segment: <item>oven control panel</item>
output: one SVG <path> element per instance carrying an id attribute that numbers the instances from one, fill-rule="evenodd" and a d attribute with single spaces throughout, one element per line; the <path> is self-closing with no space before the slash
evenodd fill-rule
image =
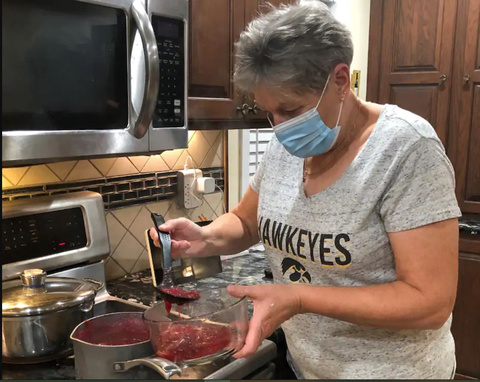
<path id="1" fill-rule="evenodd" d="M 183 127 L 185 124 L 185 107 L 184 103 L 185 97 L 185 52 L 184 35 L 185 31 L 184 21 L 155 15 L 152 15 L 152 24 L 157 43 L 159 58 L 160 81 L 157 102 L 152 124 L 154 128 L 169 127 Z"/>
<path id="2" fill-rule="evenodd" d="M 2 265 L 20 261 L 28 260 L 85 247 L 87 244 L 87 237 L 83 214 L 81 207 L 76 207 L 67 209 L 2 219 Z"/>

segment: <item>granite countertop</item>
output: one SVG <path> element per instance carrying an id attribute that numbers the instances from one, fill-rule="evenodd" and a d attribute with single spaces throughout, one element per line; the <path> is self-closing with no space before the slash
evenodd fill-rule
<path id="1" fill-rule="evenodd" d="M 219 274 L 192 282 L 180 284 L 187 288 L 193 288 L 200 291 L 206 289 L 226 287 L 228 285 L 239 283 L 258 284 L 272 283 L 272 280 L 265 277 L 265 270 L 268 266 L 263 250 L 253 247 L 250 251 L 246 251 L 242 255 L 238 255 L 222 260 L 222 265 L 223 271 Z M 108 282 L 107 283 L 107 289 L 110 295 L 149 306 L 152 306 L 159 301 L 161 301 L 161 297 L 152 287 L 151 273 L 149 269 Z M 252 311 L 252 305 L 250 302 L 249 310 L 250 316 Z"/>

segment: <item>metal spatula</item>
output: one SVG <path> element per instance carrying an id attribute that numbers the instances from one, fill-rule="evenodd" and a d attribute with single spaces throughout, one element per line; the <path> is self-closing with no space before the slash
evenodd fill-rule
<path id="1" fill-rule="evenodd" d="M 198 299 L 200 296 L 197 291 L 189 292 L 175 286 L 173 280 L 173 273 L 171 253 L 171 240 L 169 232 L 161 231 L 158 227 L 166 223 L 162 215 L 151 212 L 151 216 L 161 244 L 163 256 L 163 277 L 161 283 L 157 287 L 157 289 L 160 293 L 165 301 L 176 304 L 183 304 Z"/>

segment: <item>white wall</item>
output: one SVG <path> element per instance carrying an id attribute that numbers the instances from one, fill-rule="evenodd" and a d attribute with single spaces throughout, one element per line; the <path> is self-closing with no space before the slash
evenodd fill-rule
<path id="1" fill-rule="evenodd" d="M 244 145 L 242 141 L 243 137 L 248 137 L 248 130 L 228 130 L 228 144 L 227 148 L 228 152 L 228 161 L 225 166 L 228 166 L 228 210 L 231 211 L 239 202 L 244 192 L 242 189 L 242 175 L 244 172 L 248 173 L 248 165 L 242 165 L 243 158 L 248 158 L 248 145 Z"/>
<path id="2" fill-rule="evenodd" d="M 367 70 L 368 66 L 368 48 L 369 30 L 370 8 L 370 0 L 337 0 L 334 4 L 330 6 L 331 11 L 339 21 L 346 25 L 352 34 L 354 49 L 354 55 L 351 70 L 361 70 L 360 98 L 366 99 Z"/>

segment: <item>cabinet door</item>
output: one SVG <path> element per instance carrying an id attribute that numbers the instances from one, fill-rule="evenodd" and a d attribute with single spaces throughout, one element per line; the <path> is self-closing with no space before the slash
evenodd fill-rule
<path id="1" fill-rule="evenodd" d="M 245 0 L 245 19 L 246 25 L 255 18 L 262 13 L 268 12 L 271 9 L 270 6 L 278 7 L 283 4 L 290 4 L 295 3 L 295 0 Z M 256 105 L 252 94 L 246 94 L 244 99 L 249 108 L 249 113 L 244 117 L 249 120 L 265 121 L 265 126 L 269 126 L 268 120 L 265 112 L 259 110 Z"/>
<path id="2" fill-rule="evenodd" d="M 269 6 L 278 7 L 283 4 L 292 4 L 296 2 L 295 0 L 245 0 L 245 24 L 248 25 L 248 23 L 261 14 L 269 11 L 272 8 Z"/>
<path id="3" fill-rule="evenodd" d="M 244 17 L 245 5 L 244 0 L 195 0 L 190 2 L 189 84 L 189 120 L 204 120 L 241 119 L 242 115 L 237 111 L 237 107 L 241 106 L 242 98 L 237 95 L 232 83 L 234 43 L 238 38 L 245 25 Z"/>
<path id="4" fill-rule="evenodd" d="M 452 333 L 455 339 L 457 366 L 457 373 L 467 376 L 472 377 L 480 378 L 480 256 L 460 253 L 459 262 L 459 275 L 456 304 L 453 313 Z"/>
<path id="5" fill-rule="evenodd" d="M 379 88 L 369 90 L 369 95 L 375 94 L 379 97 L 371 100 L 381 103 L 392 103 L 418 114 L 430 122 L 445 145 L 447 140 L 448 115 L 451 80 L 452 56 L 456 7 L 456 0 L 392 0 L 384 1 L 372 0 L 371 31 L 370 42 L 371 40 L 369 63 L 376 62 L 376 67 L 369 66 L 369 77 L 372 76 L 368 86 Z M 373 24 L 375 20 L 380 24 Z M 379 73 L 378 77 L 372 73 Z"/>
<path id="6" fill-rule="evenodd" d="M 480 213 L 480 20 L 480 0 L 459 0 L 457 27 L 454 56 L 455 58 L 452 88 L 452 100 L 449 142 L 449 154 L 451 158 L 456 172 L 457 196 L 462 211 L 472 213 Z"/>

